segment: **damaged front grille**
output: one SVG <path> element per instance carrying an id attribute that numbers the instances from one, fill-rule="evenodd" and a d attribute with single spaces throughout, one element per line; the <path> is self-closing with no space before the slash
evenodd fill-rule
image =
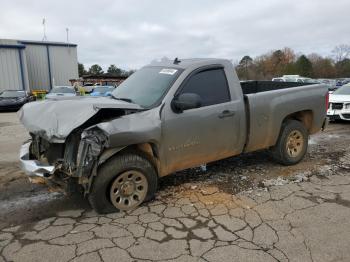
<path id="1" fill-rule="evenodd" d="M 31 158 L 40 159 L 41 157 L 41 153 L 40 140 L 41 140 L 39 136 L 32 135 L 32 142 L 30 148 L 30 150 Z"/>
<path id="2" fill-rule="evenodd" d="M 64 144 L 54 143 L 50 143 L 45 139 L 41 137 L 38 135 L 31 134 L 32 140 L 32 142 L 30 148 L 30 157 L 34 159 L 40 160 L 42 162 L 49 163 L 47 164 L 53 165 L 58 159 L 62 159 L 63 155 L 64 148 Z"/>
<path id="3" fill-rule="evenodd" d="M 82 133 L 77 156 L 77 165 L 78 169 L 77 176 L 83 176 L 87 171 L 92 169 L 95 164 L 98 157 L 103 150 L 106 146 L 107 140 L 104 134 L 96 130 L 92 129 L 93 130 L 87 130 Z"/>
<path id="4" fill-rule="evenodd" d="M 76 156 L 76 170 L 71 174 L 75 177 L 78 177 L 78 183 L 83 187 L 85 194 L 89 192 L 92 184 L 93 178 L 97 173 L 97 164 L 99 156 L 104 149 L 107 145 L 107 138 L 103 133 L 96 129 L 89 129 L 91 130 L 86 130 L 81 134 L 81 138 Z"/>
<path id="5" fill-rule="evenodd" d="M 77 165 L 77 154 L 79 146 L 80 141 L 81 131 L 77 130 L 71 134 L 66 140 L 65 145 L 64 156 L 63 167 L 66 172 L 70 174 L 71 174 L 76 171 Z"/>

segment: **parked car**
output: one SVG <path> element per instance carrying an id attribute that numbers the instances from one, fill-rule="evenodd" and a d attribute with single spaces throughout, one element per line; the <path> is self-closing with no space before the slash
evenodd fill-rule
<path id="1" fill-rule="evenodd" d="M 278 78 L 272 78 L 272 81 L 277 82 L 286 82 L 286 78 L 280 77 L 276 77 Z"/>
<path id="2" fill-rule="evenodd" d="M 282 77 L 273 78 L 272 81 L 277 82 L 297 82 L 301 83 L 316 84 L 321 83 L 317 80 L 305 77 L 301 77 L 298 75 L 285 75 Z"/>
<path id="3" fill-rule="evenodd" d="M 34 101 L 34 97 L 29 94 L 28 92 L 21 90 L 7 90 L 0 92 L 0 111 L 16 111 L 20 109 L 25 103 L 32 101 Z"/>
<path id="4" fill-rule="evenodd" d="M 288 77 L 282 76 L 284 77 L 280 77 L 272 78 L 272 81 L 277 82 L 297 82 L 296 79 L 297 78 Z"/>
<path id="5" fill-rule="evenodd" d="M 346 84 L 336 90 L 331 94 L 330 93 L 329 102 L 329 107 L 327 113 L 327 114 L 331 121 L 342 120 L 350 120 L 350 84 Z"/>
<path id="6" fill-rule="evenodd" d="M 329 93 L 330 93 L 334 92 L 337 88 L 336 85 L 336 80 L 332 79 L 317 79 L 319 83 L 326 85 L 328 89 Z"/>
<path id="7" fill-rule="evenodd" d="M 159 179 L 174 172 L 244 153 L 268 148 L 275 160 L 284 165 L 292 165 L 301 161 L 307 151 L 309 135 L 318 132 L 325 124 L 328 96 L 327 88 L 322 85 L 305 85 L 267 81 L 249 81 L 240 83 L 231 62 L 223 59 L 190 59 L 181 61 L 176 58 L 173 63 L 169 61 L 155 62 L 137 71 L 114 90 L 111 97 L 87 97 L 77 100 L 62 100 L 54 103 L 47 101 L 25 105 L 19 114 L 20 120 L 32 136 L 32 141 L 24 144 L 21 149 L 20 158 L 22 169 L 30 176 L 38 176 L 64 184 L 79 184 L 94 209 L 101 213 L 119 210 L 129 210 L 154 197 Z"/>
<path id="8" fill-rule="evenodd" d="M 310 78 L 304 77 L 299 77 L 301 78 L 297 78 L 296 81 L 296 82 L 300 82 L 310 84 L 319 84 L 320 82 L 318 80 Z"/>
<path id="9" fill-rule="evenodd" d="M 341 79 L 337 79 L 336 82 L 336 87 L 338 88 L 342 86 L 343 84 L 343 80 Z"/>
<path id="10" fill-rule="evenodd" d="M 111 96 L 111 95 L 115 88 L 114 86 L 97 86 L 96 88 L 95 86 L 92 92 L 92 93 L 89 94 L 92 96 Z"/>
<path id="11" fill-rule="evenodd" d="M 44 97 L 48 99 L 52 98 L 63 97 L 67 97 L 76 96 L 76 92 L 73 87 L 69 86 L 57 86 L 53 88 L 52 89 L 52 90 Z"/>

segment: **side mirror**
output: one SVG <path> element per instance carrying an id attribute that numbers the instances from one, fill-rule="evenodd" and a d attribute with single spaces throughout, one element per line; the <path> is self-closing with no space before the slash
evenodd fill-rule
<path id="1" fill-rule="evenodd" d="M 172 109 L 177 113 L 181 113 L 185 110 L 196 108 L 199 108 L 201 105 L 201 98 L 198 94 L 190 93 L 183 93 L 173 99 L 171 105 Z"/>

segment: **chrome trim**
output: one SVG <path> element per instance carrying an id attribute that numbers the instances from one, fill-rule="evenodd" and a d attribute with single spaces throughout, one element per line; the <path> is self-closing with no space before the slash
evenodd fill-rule
<path id="1" fill-rule="evenodd" d="M 31 142 L 22 145 L 20 151 L 20 157 L 21 169 L 29 176 L 34 176 L 45 177 L 48 175 L 53 174 L 55 170 L 55 166 L 43 165 L 43 164 L 36 160 L 30 160 L 29 157 L 29 149 Z"/>

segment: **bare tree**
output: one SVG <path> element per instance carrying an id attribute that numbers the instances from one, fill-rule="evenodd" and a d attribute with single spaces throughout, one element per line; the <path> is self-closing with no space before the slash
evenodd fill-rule
<path id="1" fill-rule="evenodd" d="M 350 57 L 350 45 L 344 44 L 343 44 L 335 47 L 332 51 L 332 52 L 335 62 L 339 62 L 344 60 L 345 59 Z"/>

